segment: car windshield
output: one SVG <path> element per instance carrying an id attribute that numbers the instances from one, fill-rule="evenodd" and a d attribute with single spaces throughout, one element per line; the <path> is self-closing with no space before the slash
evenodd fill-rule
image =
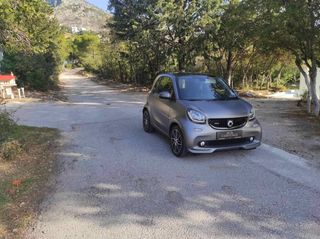
<path id="1" fill-rule="evenodd" d="M 185 100 L 192 100 L 196 101 L 207 100 L 227 100 L 236 99 L 237 95 L 230 88 L 223 79 L 217 77 L 213 77 L 202 75 L 189 75 L 187 76 L 180 76 L 177 78 L 177 82 L 180 99 Z"/>

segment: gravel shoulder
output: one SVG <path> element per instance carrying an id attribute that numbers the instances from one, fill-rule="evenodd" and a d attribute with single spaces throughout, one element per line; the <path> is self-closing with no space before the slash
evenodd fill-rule
<path id="1" fill-rule="evenodd" d="M 316 118 L 313 116 L 308 115 L 303 107 L 297 106 L 297 101 L 291 100 L 267 99 L 246 99 L 254 105 L 257 113 L 257 116 L 263 128 L 263 141 L 267 144 L 284 150 L 290 153 L 297 155 L 306 159 L 313 165 L 320 168 L 320 119 Z"/>

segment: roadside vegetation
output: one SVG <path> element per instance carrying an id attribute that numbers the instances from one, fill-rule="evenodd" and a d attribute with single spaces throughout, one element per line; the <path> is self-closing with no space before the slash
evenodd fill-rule
<path id="1" fill-rule="evenodd" d="M 320 30 L 318 26 L 320 7 L 319 0 L 289 1 L 237 0 L 223 1 L 219 0 L 191 1 L 158 0 L 154 1 L 144 0 L 133 3 L 128 0 L 110 0 L 108 9 L 114 14 L 106 23 L 106 31 L 101 33 L 85 32 L 74 34 L 61 26 L 53 16 L 53 9 L 41 0 L 19 1 L 0 0 L 0 47 L 6 56 L 0 66 L 3 72 L 13 72 L 18 78 L 18 84 L 33 89 L 45 91 L 57 88 L 59 72 L 65 67 L 83 67 L 88 71 L 98 74 L 101 79 L 138 85 L 149 86 L 157 74 L 169 71 L 204 72 L 224 77 L 230 85 L 240 90 L 258 90 L 279 91 L 298 87 L 300 75 L 304 77 L 308 90 L 305 95 L 307 112 L 319 116 L 320 112 L 319 99 L 316 93 L 317 68 L 320 56 L 319 40 Z"/>
<path id="2" fill-rule="evenodd" d="M 55 153 L 57 145 L 56 140 L 58 136 L 57 130 L 44 128 L 39 128 L 22 126 L 18 126 L 13 119 L 11 114 L 3 110 L 0 113 L 0 204 L 0 238 L 6 238 L 11 235 L 15 238 L 18 238 L 25 228 L 32 220 L 36 214 L 41 201 L 43 197 L 48 191 L 48 180 L 55 166 Z"/>
<path id="3" fill-rule="evenodd" d="M 315 92 L 316 69 L 319 65 L 320 55 L 319 40 L 320 32 L 319 25 L 320 0 L 269 1 L 259 0 L 237 0 L 223 1 L 217 0 L 191 1 L 159 0 L 153 1 L 145 0 L 133 2 L 128 0 L 110 0 L 109 10 L 113 13 L 113 18 L 108 23 L 110 30 L 109 36 L 101 39 L 98 48 L 100 48 L 99 59 L 92 68 L 104 79 L 143 85 L 149 85 L 158 73 L 168 71 L 205 72 L 224 77 L 234 87 L 238 89 L 281 90 L 297 87 L 301 72 L 309 89 L 306 95 L 308 112 L 319 116 L 319 99 Z"/>

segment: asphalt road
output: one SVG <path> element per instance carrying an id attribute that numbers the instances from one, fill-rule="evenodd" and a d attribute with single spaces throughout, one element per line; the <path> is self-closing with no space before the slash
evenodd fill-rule
<path id="1" fill-rule="evenodd" d="M 34 228 L 30 228 L 27 238 L 59 239 L 66 238 L 128 239 L 168 239 L 234 238 L 320 238 L 320 171 L 311 167 L 302 159 L 272 147 L 265 145 L 254 151 L 242 151 L 222 152 L 209 155 L 191 155 L 183 159 L 174 158 L 169 148 L 168 140 L 159 134 L 145 134 L 142 128 L 141 111 L 145 96 L 141 94 L 125 93 L 100 85 L 67 71 L 61 78 L 65 85 L 65 92 L 70 102 L 32 103 L 21 104 L 16 114 L 22 124 L 60 128 L 63 136 L 62 140 L 63 146 L 59 155 L 62 168 L 57 176 L 55 190 L 46 200 L 42 206 L 42 212 Z"/>

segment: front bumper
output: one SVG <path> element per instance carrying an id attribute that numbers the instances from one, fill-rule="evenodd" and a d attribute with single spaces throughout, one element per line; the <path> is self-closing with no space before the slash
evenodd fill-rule
<path id="1" fill-rule="evenodd" d="M 242 137 L 241 139 L 231 140 L 217 140 L 217 132 L 231 131 L 229 130 L 218 130 L 213 128 L 207 124 L 196 124 L 187 119 L 180 123 L 184 133 L 185 142 L 188 149 L 191 153 L 212 153 L 216 151 L 228 150 L 239 149 L 244 149 L 248 150 L 256 148 L 261 145 L 262 134 L 262 130 L 260 124 L 257 120 L 250 121 L 243 127 L 239 129 L 234 129 L 234 131 L 241 131 Z M 200 142 L 206 142 L 206 145 L 202 147 L 200 146 Z"/>

